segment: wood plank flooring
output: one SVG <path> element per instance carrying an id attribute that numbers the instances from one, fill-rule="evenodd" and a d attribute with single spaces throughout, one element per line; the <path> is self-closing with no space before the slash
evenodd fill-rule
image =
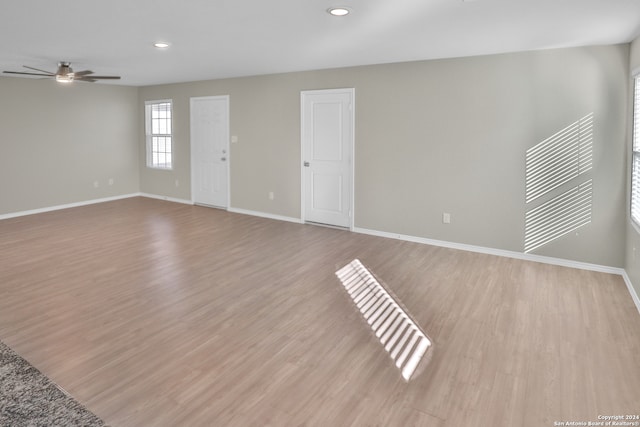
<path id="1" fill-rule="evenodd" d="M 598 421 L 598 415 L 640 414 L 640 318 L 621 277 L 368 236 L 333 229 L 275 221 L 206 208 L 136 198 L 0 221 L 0 338 L 112 426 L 551 426 L 560 421 Z M 357 257 L 390 287 L 434 341 L 434 357 L 421 375 L 406 384 L 337 280 L 333 272 Z"/>

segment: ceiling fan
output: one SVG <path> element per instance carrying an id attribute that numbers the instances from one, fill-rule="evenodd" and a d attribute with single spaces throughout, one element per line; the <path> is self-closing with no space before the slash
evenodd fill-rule
<path id="1" fill-rule="evenodd" d="M 69 62 L 59 62 L 57 71 L 54 73 L 44 70 L 24 65 L 25 68 L 36 71 L 41 73 L 8 71 L 4 71 L 4 73 L 11 74 L 28 75 L 48 77 L 55 78 L 57 82 L 66 83 L 70 83 L 74 81 L 95 82 L 98 80 L 115 80 L 120 79 L 120 76 L 98 76 L 93 74 L 93 71 L 87 70 L 74 72 Z"/>

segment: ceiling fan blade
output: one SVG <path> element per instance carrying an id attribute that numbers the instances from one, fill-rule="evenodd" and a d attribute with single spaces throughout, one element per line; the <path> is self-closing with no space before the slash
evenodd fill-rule
<path id="1" fill-rule="evenodd" d="M 119 76 L 95 76 L 93 70 L 85 70 L 74 72 L 72 71 L 70 62 L 60 62 L 58 65 L 58 69 L 55 73 L 24 65 L 25 68 L 43 73 L 8 71 L 4 71 L 4 73 L 11 74 L 36 76 L 52 78 L 55 78 L 60 81 L 75 81 L 73 80 L 88 82 L 95 82 L 98 80 L 118 80 L 122 78 Z"/>
<path id="2" fill-rule="evenodd" d="M 3 73 L 12 74 L 25 75 L 42 76 L 49 77 L 53 77 L 56 75 L 54 74 L 44 74 L 25 72 L 19 72 L 7 71 L 3 71 Z"/>
<path id="3" fill-rule="evenodd" d="M 116 80 L 122 78 L 119 76 L 99 76 L 91 75 L 86 77 L 93 79 L 114 79 Z M 82 75 L 79 79 L 83 79 Z"/>
<path id="4" fill-rule="evenodd" d="M 49 71 L 44 70 L 32 67 L 24 65 L 23 66 L 24 68 L 28 68 L 29 69 L 46 73 L 53 76 L 56 74 Z"/>

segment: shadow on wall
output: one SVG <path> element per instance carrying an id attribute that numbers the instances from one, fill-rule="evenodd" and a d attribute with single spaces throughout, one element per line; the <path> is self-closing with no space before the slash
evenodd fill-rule
<path id="1" fill-rule="evenodd" d="M 593 113 L 589 113 L 526 151 L 526 190 L 525 198 L 527 207 L 525 217 L 525 234 L 524 253 L 531 252 L 590 223 L 592 211 L 592 179 L 585 175 L 592 169 L 593 151 Z"/>

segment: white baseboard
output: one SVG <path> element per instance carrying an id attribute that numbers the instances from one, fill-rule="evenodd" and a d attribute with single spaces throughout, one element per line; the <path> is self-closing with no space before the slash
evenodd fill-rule
<path id="1" fill-rule="evenodd" d="M 60 205 L 29 210 L 5 214 L 0 214 L 0 220 L 36 214 L 71 208 L 107 202 L 123 199 L 140 196 L 139 192 L 130 194 L 90 200 Z"/>
<path id="2" fill-rule="evenodd" d="M 354 232 L 418 243 L 454 249 L 499 256 L 567 267 L 606 273 L 622 275 L 624 270 L 620 268 L 587 263 L 557 258 L 523 253 L 511 251 L 484 247 L 425 238 L 361 228 L 354 228 Z"/>
<path id="3" fill-rule="evenodd" d="M 271 219 L 301 224 L 303 223 L 301 219 L 292 217 L 278 215 L 257 211 L 248 210 L 230 207 L 229 206 L 228 212 L 236 213 L 254 216 Z"/>
<path id="4" fill-rule="evenodd" d="M 640 314 L 640 299 L 626 271 L 623 271 L 622 276 L 635 304 L 638 311 Z"/>
<path id="5" fill-rule="evenodd" d="M 448 248 L 505 257 L 593 271 L 621 275 L 640 314 L 640 299 L 629 277 L 624 269 L 551 257 L 537 255 L 451 242 L 393 233 L 363 228 L 355 227 L 351 231 L 358 233 Z M 146 193 L 134 193 L 123 195 L 84 201 L 6 214 L 0 214 L 0 220 L 77 207 L 135 197 L 145 197 L 189 205 L 193 205 L 194 201 Z M 230 212 L 301 224 L 304 222 L 299 218 L 278 215 L 257 211 L 229 207 L 227 210 Z"/>
<path id="6" fill-rule="evenodd" d="M 193 201 L 185 199 L 175 198 L 161 195 L 157 195 L 149 193 L 138 193 L 139 196 L 149 198 L 168 201 L 178 203 L 190 205 L 194 205 Z"/>

